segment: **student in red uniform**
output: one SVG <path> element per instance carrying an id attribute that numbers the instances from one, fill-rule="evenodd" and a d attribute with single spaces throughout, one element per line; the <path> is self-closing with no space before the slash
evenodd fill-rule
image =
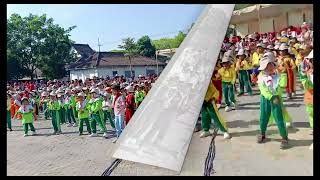
<path id="1" fill-rule="evenodd" d="M 127 94 L 125 102 L 126 103 L 125 118 L 125 125 L 127 125 L 132 117 L 134 113 L 135 106 L 134 89 L 132 86 L 127 86 L 126 88 Z"/>

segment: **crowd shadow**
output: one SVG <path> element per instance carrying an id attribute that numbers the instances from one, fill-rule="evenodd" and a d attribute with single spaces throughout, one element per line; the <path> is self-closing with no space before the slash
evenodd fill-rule
<path id="1" fill-rule="evenodd" d="M 227 122 L 229 128 L 238 128 L 236 127 L 243 128 L 248 128 L 250 124 L 251 125 L 259 125 L 259 120 L 248 121 L 240 120 L 234 120 L 236 121 Z"/>
<path id="2" fill-rule="evenodd" d="M 293 122 L 293 125 L 298 128 L 310 128 L 310 126 L 309 122 Z"/>
<path id="3" fill-rule="evenodd" d="M 289 147 L 288 145 L 287 149 L 292 149 L 290 148 L 305 146 L 309 147 L 313 142 L 313 140 L 304 140 L 290 139 L 289 137 Z M 271 139 L 272 141 L 281 142 L 281 139 L 277 139 L 273 138 L 275 139 Z"/>
<path id="4" fill-rule="evenodd" d="M 232 136 L 234 137 L 249 136 L 256 136 L 260 134 L 260 130 L 258 129 L 256 130 L 249 131 L 237 132 L 231 132 Z M 271 130 L 267 130 L 266 135 L 267 136 L 277 134 L 279 134 L 279 131 L 277 129 L 273 129 Z M 295 128 L 295 129 L 290 128 L 288 129 L 287 130 L 289 134 L 290 134 L 298 132 L 299 130 Z"/>

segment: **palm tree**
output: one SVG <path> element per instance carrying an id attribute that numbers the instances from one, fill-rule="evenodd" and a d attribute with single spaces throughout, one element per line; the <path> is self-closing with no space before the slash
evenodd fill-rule
<path id="1" fill-rule="evenodd" d="M 127 37 L 129 38 L 126 38 L 122 40 L 122 44 L 117 46 L 119 47 L 117 48 L 123 49 L 124 51 L 124 55 L 126 58 L 127 56 L 129 61 L 130 67 L 130 74 L 132 78 L 132 59 L 138 55 L 139 53 L 137 49 L 136 42 L 135 44 L 134 38 Z"/>

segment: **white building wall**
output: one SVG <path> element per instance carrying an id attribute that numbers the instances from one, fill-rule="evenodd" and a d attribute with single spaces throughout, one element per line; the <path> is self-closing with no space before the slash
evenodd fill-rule
<path id="1" fill-rule="evenodd" d="M 108 75 L 109 77 L 113 77 L 113 71 L 117 71 L 117 74 L 121 76 L 121 75 L 125 76 L 125 71 L 130 71 L 130 66 L 110 66 L 112 67 L 108 67 L 93 69 L 95 68 L 90 69 L 86 69 L 70 70 L 70 78 L 71 80 L 78 79 L 82 79 L 83 81 L 87 78 L 93 78 L 93 76 L 100 77 L 105 77 Z M 146 75 L 146 71 L 149 70 L 154 70 L 155 73 L 157 73 L 157 66 L 133 66 L 132 69 L 134 70 L 136 78 L 139 75 Z M 161 73 L 162 72 L 164 68 L 161 66 L 159 66 L 159 73 Z"/>

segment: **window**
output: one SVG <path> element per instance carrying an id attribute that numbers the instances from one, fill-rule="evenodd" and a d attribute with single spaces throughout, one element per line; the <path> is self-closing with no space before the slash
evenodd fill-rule
<path id="1" fill-rule="evenodd" d="M 131 78 L 131 76 L 130 71 L 125 71 L 125 77 L 127 78 Z M 134 70 L 133 72 L 132 70 L 132 76 L 136 75 L 135 74 Z"/>
<path id="2" fill-rule="evenodd" d="M 148 75 L 152 75 L 155 74 L 155 70 L 150 70 L 146 69 L 146 73 L 147 77 Z"/>
<path id="3" fill-rule="evenodd" d="M 115 77 L 117 75 L 117 71 L 112 71 L 113 77 Z"/>

